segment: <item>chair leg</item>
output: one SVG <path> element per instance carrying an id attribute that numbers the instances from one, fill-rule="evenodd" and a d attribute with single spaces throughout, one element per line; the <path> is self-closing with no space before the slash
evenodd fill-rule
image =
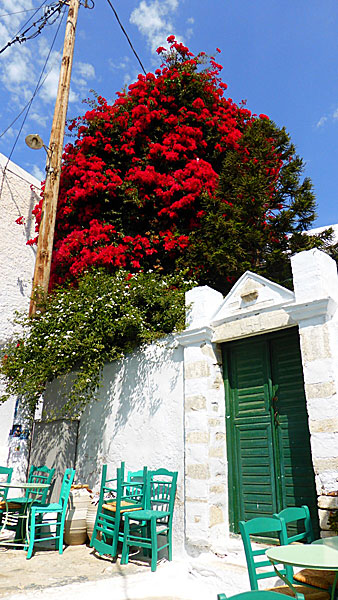
<path id="1" fill-rule="evenodd" d="M 120 522 L 117 522 L 117 520 L 115 520 L 114 530 L 112 542 L 112 556 L 114 559 L 117 555 L 117 550 L 119 534 L 119 530 Z"/>
<path id="2" fill-rule="evenodd" d="M 97 533 L 98 517 L 98 512 L 97 510 L 97 514 L 94 526 L 93 531 L 90 542 L 89 546 L 92 547 L 94 546 L 94 542 L 96 538 Z"/>
<path id="3" fill-rule="evenodd" d="M 156 518 L 152 518 L 150 526 L 151 528 L 151 571 L 156 571 L 157 565 L 157 535 L 156 522 Z"/>
<path id="4" fill-rule="evenodd" d="M 129 543 L 128 539 L 129 533 L 129 519 L 127 515 L 126 516 L 124 522 L 124 530 L 123 545 L 121 559 L 121 564 L 128 564 L 129 558 Z"/>
<path id="5" fill-rule="evenodd" d="M 35 525 L 36 517 L 35 510 L 32 510 L 30 520 L 29 542 L 28 548 L 27 555 L 26 559 L 30 559 L 32 555 L 33 551 L 34 544 L 35 538 Z"/>
<path id="6" fill-rule="evenodd" d="M 151 522 L 149 521 L 147 521 L 144 528 L 142 528 L 142 537 L 146 537 L 149 540 L 151 540 Z M 149 557 L 151 557 L 152 553 L 150 548 L 143 548 L 143 552 L 144 556 Z"/>
<path id="7" fill-rule="evenodd" d="M 59 541 L 58 546 L 59 554 L 62 554 L 63 552 L 63 546 L 64 528 L 64 517 L 62 517 L 61 524 L 59 525 L 58 536 Z"/>
<path id="8" fill-rule="evenodd" d="M 168 560 L 171 561 L 172 561 L 172 528 L 170 520 L 169 519 L 168 528 L 168 532 L 167 536 L 168 542 Z"/>

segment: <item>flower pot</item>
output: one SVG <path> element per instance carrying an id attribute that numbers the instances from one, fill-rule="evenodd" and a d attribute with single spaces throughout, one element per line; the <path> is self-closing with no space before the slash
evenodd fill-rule
<path id="1" fill-rule="evenodd" d="M 88 536 L 90 542 L 92 536 L 96 518 L 97 508 L 98 508 L 97 504 L 90 503 L 87 508 L 86 523 L 87 536 Z"/>
<path id="2" fill-rule="evenodd" d="M 87 532 L 86 521 L 87 509 L 90 504 L 91 499 L 90 496 L 90 492 L 87 485 L 76 485 L 71 488 L 67 510 L 65 523 L 64 540 L 67 545 L 76 545 L 85 544 L 87 540 Z"/>

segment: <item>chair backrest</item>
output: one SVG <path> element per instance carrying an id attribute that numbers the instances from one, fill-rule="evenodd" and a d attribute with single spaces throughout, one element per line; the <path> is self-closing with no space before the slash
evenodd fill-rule
<path id="1" fill-rule="evenodd" d="M 62 482 L 62 484 L 59 498 L 59 502 L 62 506 L 63 512 L 65 514 L 67 506 L 69 496 L 72 484 L 74 479 L 75 473 L 75 469 L 71 468 L 67 468 L 65 471 Z"/>
<path id="2" fill-rule="evenodd" d="M 239 527 L 243 542 L 249 575 L 251 590 L 258 590 L 258 580 L 277 576 L 273 569 L 272 565 L 265 555 L 265 551 L 269 548 L 265 547 L 256 549 L 252 545 L 251 535 L 256 536 L 277 533 L 280 538 L 281 526 L 281 521 L 275 517 L 257 517 L 246 522 L 240 520 Z M 293 571 L 291 566 L 283 566 L 282 568 L 278 567 L 279 572 L 287 577 L 291 581 L 293 581 Z M 269 568 L 269 570 L 260 571 L 261 568 Z"/>
<path id="3" fill-rule="evenodd" d="M 284 509 L 278 513 L 273 515 L 281 520 L 281 531 L 280 538 L 281 544 L 286 545 L 295 542 L 311 543 L 314 539 L 314 537 L 309 508 L 305 504 L 300 507 L 292 507 Z M 293 533 L 290 529 L 296 530 L 298 533 Z"/>
<path id="4" fill-rule="evenodd" d="M 147 507 L 153 510 L 169 512 L 171 517 L 173 513 L 176 492 L 178 472 L 177 471 L 173 472 L 163 468 L 151 471 L 148 471 Z"/>
<path id="5" fill-rule="evenodd" d="M 144 465 L 143 469 L 135 471 L 128 471 L 127 476 L 125 490 L 125 495 L 137 496 L 137 494 L 142 495 L 146 495 L 147 473 L 148 469 Z"/>
<path id="6" fill-rule="evenodd" d="M 279 593 L 268 590 L 252 590 L 236 594 L 230 597 L 228 597 L 223 593 L 217 595 L 217 600 L 281 600 L 281 594 Z"/>
<path id="7" fill-rule="evenodd" d="M 100 490 L 100 495 L 98 507 L 98 512 L 101 512 L 102 504 L 114 501 L 116 505 L 116 513 L 120 512 L 121 505 L 124 501 L 129 503 L 145 506 L 146 502 L 147 476 L 147 466 L 141 470 L 136 472 L 129 472 L 125 482 L 125 463 L 121 462 L 121 466 L 117 468 L 116 477 L 107 480 L 107 465 L 103 465 Z"/>
<path id="8" fill-rule="evenodd" d="M 8 491 L 9 490 L 5 488 L 1 488 L 1 482 L 8 483 L 10 483 L 12 478 L 13 468 L 9 467 L 4 467 L 0 466 L 0 493 L 1 495 L 0 500 L 7 498 Z"/>
<path id="9" fill-rule="evenodd" d="M 55 468 L 49 468 L 44 465 L 39 466 L 31 465 L 28 476 L 27 483 L 38 483 L 51 484 L 55 472 Z M 41 503 L 46 503 L 47 496 L 49 489 L 47 488 L 41 492 L 40 499 Z M 35 497 L 35 492 L 31 492 L 28 490 L 26 490 L 25 496 L 28 500 L 31 496 Z"/>

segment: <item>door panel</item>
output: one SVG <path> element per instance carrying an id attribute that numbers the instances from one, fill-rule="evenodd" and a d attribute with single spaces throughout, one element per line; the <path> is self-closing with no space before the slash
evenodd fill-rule
<path id="1" fill-rule="evenodd" d="M 298 330 L 292 329 L 280 335 L 274 336 L 271 340 L 270 345 L 272 372 L 272 378 L 274 385 L 275 393 L 277 397 L 278 417 L 280 424 L 280 434 L 279 439 L 281 447 L 279 451 L 281 458 L 281 463 L 283 482 L 283 488 L 282 493 L 284 506 L 300 506 L 304 504 L 308 505 L 313 517 L 313 523 L 317 529 L 317 507 L 314 475 L 311 454 L 310 439 L 300 351 Z"/>
<path id="2" fill-rule="evenodd" d="M 229 473 L 230 530 L 237 532 L 239 519 L 247 520 L 255 516 L 270 515 L 288 506 L 307 504 L 310 509 L 317 524 L 316 498 L 302 370 L 298 330 L 294 328 L 283 332 L 255 337 L 223 345 L 224 376 L 226 393 L 227 437 Z"/>
<path id="3" fill-rule="evenodd" d="M 232 405 L 234 419 L 251 417 L 258 418 L 265 415 L 269 409 L 269 392 L 268 385 L 269 377 L 266 344 L 259 341 L 251 344 L 249 348 L 244 344 L 239 343 L 233 349 L 231 356 L 230 371 L 231 369 Z"/>
<path id="4" fill-rule="evenodd" d="M 245 520 L 258 516 L 264 516 L 271 515 L 277 508 L 276 502 L 273 459 L 270 450 L 272 443 L 270 423 L 266 419 L 266 423 L 237 424 L 234 431 L 235 435 L 235 446 L 236 450 L 237 466 L 239 477 L 238 485 L 242 492 L 239 498 L 239 516 Z M 250 454 L 253 448 L 255 451 L 255 455 Z"/>

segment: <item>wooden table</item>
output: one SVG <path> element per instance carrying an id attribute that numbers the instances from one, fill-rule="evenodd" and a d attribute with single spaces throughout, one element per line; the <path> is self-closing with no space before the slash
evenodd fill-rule
<path id="1" fill-rule="evenodd" d="M 2 490 L 14 489 L 29 490 L 30 492 L 30 497 L 24 502 L 18 504 L 18 510 L 22 510 L 22 514 L 19 514 L 18 518 L 21 522 L 21 526 L 17 528 L 20 531 L 19 536 L 17 530 L 14 540 L 0 540 L 0 545 L 6 546 L 8 545 L 18 547 L 26 547 L 29 542 L 29 517 L 31 505 L 36 501 L 43 490 L 50 487 L 50 484 L 42 483 L 18 483 L 12 482 L 8 483 L 0 482 L 0 498 L 5 505 L 4 514 L 4 519 L 0 531 L 0 535 L 6 530 L 6 526 L 8 523 L 8 518 L 10 514 L 10 505 L 11 503 L 15 504 L 15 499 L 5 498 L 1 491 Z"/>
<path id="2" fill-rule="evenodd" d="M 318 570 L 326 570 L 335 571 L 336 575 L 332 586 L 331 595 L 331 600 L 334 600 L 335 590 L 338 577 L 338 538 L 334 537 L 317 540 L 311 544 L 293 544 L 282 546 L 278 546 L 270 548 L 266 551 L 266 555 L 272 564 L 278 576 L 295 592 L 292 583 L 286 577 L 281 575 L 275 565 L 282 564 Z"/>

